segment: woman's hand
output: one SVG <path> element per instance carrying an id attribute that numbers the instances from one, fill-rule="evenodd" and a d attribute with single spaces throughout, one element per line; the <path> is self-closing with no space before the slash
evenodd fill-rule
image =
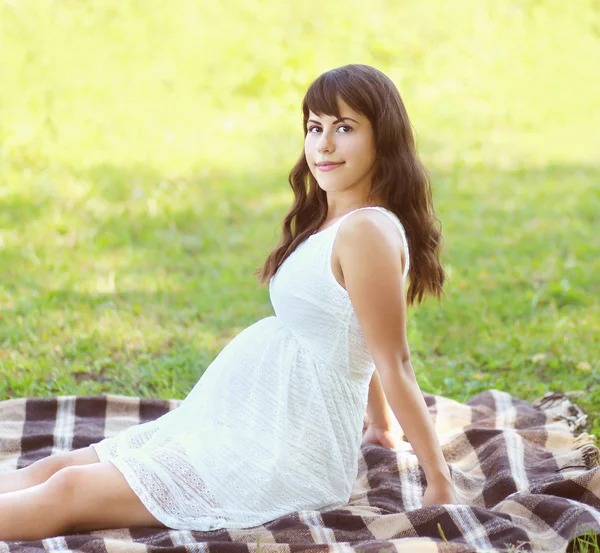
<path id="1" fill-rule="evenodd" d="M 422 502 L 423 507 L 434 505 L 451 504 L 458 504 L 453 483 L 448 481 L 444 481 L 442 482 L 436 482 L 428 483 Z"/>
<path id="2" fill-rule="evenodd" d="M 370 444 L 380 445 L 381 446 L 392 449 L 399 449 L 401 440 L 392 427 L 379 427 L 372 424 L 369 424 L 363 436 L 361 445 Z"/>
<path id="3" fill-rule="evenodd" d="M 455 488 L 448 475 L 447 477 L 427 482 L 427 487 L 423 497 L 422 503 L 423 507 L 434 505 L 451 504 L 458 504 Z M 370 444 L 374 444 L 393 449 L 399 449 L 401 441 L 400 436 L 401 430 L 386 426 L 381 427 L 371 424 L 365 419 L 364 427 L 366 430 L 363 435 L 361 445 Z"/>

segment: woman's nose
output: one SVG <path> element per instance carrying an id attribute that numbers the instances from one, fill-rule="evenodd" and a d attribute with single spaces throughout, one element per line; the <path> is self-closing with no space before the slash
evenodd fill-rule
<path id="1" fill-rule="evenodd" d="M 317 144 L 317 149 L 319 152 L 323 152 L 327 151 L 328 152 L 332 151 L 333 147 L 333 142 L 326 133 L 323 132 L 321 135 Z"/>

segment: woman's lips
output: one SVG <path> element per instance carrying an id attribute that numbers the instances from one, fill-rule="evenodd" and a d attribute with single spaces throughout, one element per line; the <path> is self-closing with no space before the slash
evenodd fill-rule
<path id="1" fill-rule="evenodd" d="M 344 164 L 342 163 L 338 163 L 340 164 L 332 164 L 317 166 L 317 168 L 321 171 L 330 171 L 335 169 Z"/>

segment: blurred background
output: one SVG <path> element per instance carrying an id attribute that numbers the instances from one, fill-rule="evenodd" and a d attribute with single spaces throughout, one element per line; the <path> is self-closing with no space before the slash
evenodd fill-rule
<path id="1" fill-rule="evenodd" d="M 589 414 L 592 432 L 599 433 L 600 381 L 600 81 L 600 4 L 592 0 L 459 0 L 283 2 L 249 0 L 220 3 L 195 0 L 3 0 L 0 4 L 0 398 L 105 393 L 183 399 L 215 356 L 240 330 L 272 312 L 267 289 L 252 275 L 275 245 L 293 196 L 286 177 L 303 150 L 301 101 L 307 87 L 322 72 L 349 63 L 365 63 L 383 70 L 397 85 L 411 119 L 420 156 L 431 175 L 434 199 L 444 238 L 442 261 L 449 276 L 441 305 L 432 299 L 408 310 L 408 330 L 413 364 L 423 390 L 461 400 L 493 387 L 531 401 L 549 391 L 585 391 L 580 402 Z"/>

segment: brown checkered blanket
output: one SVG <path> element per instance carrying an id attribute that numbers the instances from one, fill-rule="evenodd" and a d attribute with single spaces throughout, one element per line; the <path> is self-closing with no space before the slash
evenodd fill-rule
<path id="1" fill-rule="evenodd" d="M 166 530 L 148 528 L 114 529 L 27 542 L 0 542 L 0 553 L 11 551 L 166 552 L 238 553 L 325 553 L 433 552 L 530 551 L 566 552 L 573 538 L 591 531 L 600 533 L 600 455 L 593 436 L 580 432 L 587 416 L 571 401 L 572 394 L 552 393 L 531 404 L 497 390 L 490 390 L 476 395 L 464 404 L 444 397 L 424 393 L 459 495 L 460 505 L 420 507 L 426 479 L 407 441 L 397 451 L 373 445 L 362 446 L 359 473 L 348 506 L 330 512 L 300 511 L 251 529 L 216 530 L 211 532 Z M 87 446 L 133 425 L 152 420 L 179 405 L 179 400 L 148 399 L 115 395 L 12 399 L 0 402 L 0 473 L 27 466 L 39 458 Z"/>

